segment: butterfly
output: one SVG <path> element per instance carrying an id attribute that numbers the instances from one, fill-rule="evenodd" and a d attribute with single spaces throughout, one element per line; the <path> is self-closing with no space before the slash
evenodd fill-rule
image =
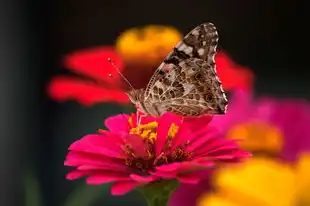
<path id="1" fill-rule="evenodd" d="M 165 113 L 170 112 L 185 117 L 193 117 L 202 115 L 225 114 L 228 102 L 220 80 L 216 73 L 215 57 L 218 40 L 218 35 L 216 27 L 211 23 L 205 23 L 196 27 L 185 36 L 170 53 L 159 66 L 151 78 L 146 88 L 140 89 L 134 89 L 128 92 L 127 94 L 132 103 L 136 105 L 137 109 L 145 115 L 154 116 L 160 116 Z"/>

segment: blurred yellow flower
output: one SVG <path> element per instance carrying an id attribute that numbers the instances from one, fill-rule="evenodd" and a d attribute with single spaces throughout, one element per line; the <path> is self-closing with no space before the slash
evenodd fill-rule
<path id="1" fill-rule="evenodd" d="M 215 192 L 206 194 L 201 197 L 198 202 L 198 206 L 310 206 L 310 175 L 310 153 L 301 155 L 297 164 L 293 166 L 286 163 L 271 159 L 260 157 L 250 159 L 242 164 L 227 168 L 222 168 L 215 174 L 214 179 Z"/>
<path id="2" fill-rule="evenodd" d="M 282 150 L 283 144 L 283 136 L 280 130 L 276 127 L 270 124 L 262 122 L 245 122 L 247 123 L 237 125 L 230 129 L 227 134 L 227 139 L 243 139 L 238 143 L 243 149 L 254 152 L 262 152 L 270 154 L 278 154 Z"/>
<path id="3" fill-rule="evenodd" d="M 304 154 L 300 155 L 299 161 L 297 166 L 296 168 L 297 172 L 296 177 L 297 175 L 297 189 L 298 187 L 297 200 L 298 206 L 309 206 L 310 204 L 310 154 L 308 153 L 306 154 Z"/>
<path id="4" fill-rule="evenodd" d="M 168 54 L 173 48 L 182 38 L 182 34 L 176 29 L 172 27 L 168 26 L 155 25 L 152 25 L 141 28 L 136 27 L 126 31 L 119 36 L 116 42 L 116 48 L 117 50 L 127 64 L 134 63 L 132 64 L 139 63 L 140 66 L 142 62 L 147 65 L 156 65 L 160 63 Z"/>

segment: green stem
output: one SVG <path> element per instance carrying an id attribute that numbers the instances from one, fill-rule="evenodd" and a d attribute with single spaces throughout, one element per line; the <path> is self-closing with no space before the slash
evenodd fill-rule
<path id="1" fill-rule="evenodd" d="M 151 183 L 144 186 L 140 188 L 140 192 L 142 193 L 145 198 L 147 202 L 148 206 L 168 206 L 169 201 L 172 194 L 174 192 L 178 185 L 178 182 L 176 181 L 160 181 L 152 183 Z"/>

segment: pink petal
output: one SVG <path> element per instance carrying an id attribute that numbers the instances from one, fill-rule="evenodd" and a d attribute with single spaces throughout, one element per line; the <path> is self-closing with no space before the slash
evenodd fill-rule
<path id="1" fill-rule="evenodd" d="M 192 162 L 194 162 L 201 167 L 205 169 L 206 168 L 210 168 L 214 166 L 214 158 L 210 157 L 204 157 L 200 158 L 194 158 L 196 159 Z"/>
<path id="2" fill-rule="evenodd" d="M 105 120 L 105 124 L 108 129 L 113 132 L 129 132 L 130 126 L 128 121 L 129 117 L 129 115 L 125 114 L 120 114 L 115 116 L 109 117 Z"/>
<path id="3" fill-rule="evenodd" d="M 111 190 L 111 194 L 114 195 L 123 195 L 128 192 L 132 190 L 138 186 L 138 183 L 133 181 L 120 181 L 116 182 L 112 185 Z"/>
<path id="4" fill-rule="evenodd" d="M 197 174 L 198 171 L 209 169 L 214 164 L 211 162 L 207 162 L 205 159 L 204 161 L 200 160 L 200 162 L 193 161 L 174 163 L 164 165 L 157 167 L 155 172 L 151 173 L 153 175 L 161 178 L 168 179 L 173 179 L 177 178 L 177 176 L 193 173 L 195 172 Z"/>
<path id="5" fill-rule="evenodd" d="M 146 148 L 150 147 L 149 146 L 147 142 L 143 140 L 140 135 L 134 134 L 130 135 L 127 136 L 125 144 L 126 144 L 130 145 L 133 149 L 133 151 L 135 155 L 136 156 L 143 159 L 147 161 L 147 160 L 149 157 L 149 155 Z"/>
<path id="6" fill-rule="evenodd" d="M 156 151 L 155 152 L 156 156 L 159 156 L 162 151 L 162 150 L 165 145 L 167 138 L 168 132 L 172 123 L 175 123 L 176 125 L 180 125 L 181 120 L 180 117 L 177 116 L 171 113 L 165 113 L 163 116 L 162 115 L 158 121 L 157 136 L 157 138 L 155 146 Z"/>
<path id="7" fill-rule="evenodd" d="M 198 156 L 216 156 L 216 154 L 221 154 L 225 153 L 228 154 L 232 151 L 239 148 L 239 146 L 237 145 L 232 141 L 222 139 L 218 139 L 208 144 L 210 145 L 204 145 L 204 147 L 201 147 L 196 150 L 193 156 L 197 157 Z"/>
<path id="8" fill-rule="evenodd" d="M 166 164 L 163 165 L 156 167 L 157 172 L 158 171 L 167 172 L 171 172 L 179 169 L 180 165 L 180 163 L 174 162 L 176 163 Z"/>
<path id="9" fill-rule="evenodd" d="M 64 164 L 66 165 L 64 166 L 78 166 L 87 164 L 88 165 L 96 165 L 104 167 L 113 168 L 122 168 L 126 167 L 123 159 L 120 159 L 111 157 L 101 156 L 103 155 L 92 154 L 84 152 L 74 151 L 70 151 L 67 156 Z"/>
<path id="10" fill-rule="evenodd" d="M 185 118 L 184 121 L 183 126 L 189 127 L 188 128 L 192 131 L 199 131 L 199 130 L 204 128 L 208 126 L 209 122 L 213 119 L 213 116 L 207 115 L 203 115 L 205 116 L 195 117 Z"/>
<path id="11" fill-rule="evenodd" d="M 205 160 L 207 161 L 192 161 L 184 162 L 180 163 L 180 168 L 179 166 L 178 174 L 191 173 L 200 171 L 204 170 L 209 169 L 214 165 L 212 162 Z"/>
<path id="12" fill-rule="evenodd" d="M 89 174 L 89 171 L 84 171 L 74 170 L 70 172 L 66 175 L 66 179 L 70 180 L 74 180 L 80 178 Z"/>
<path id="13" fill-rule="evenodd" d="M 110 133 L 106 133 L 106 135 L 101 134 L 97 134 L 87 135 L 86 136 L 70 145 L 69 150 L 79 151 L 83 152 L 87 152 L 92 154 L 96 154 L 117 158 L 125 158 L 123 151 L 120 146 L 120 142 L 122 141 L 121 137 L 116 134 Z"/>
<path id="14" fill-rule="evenodd" d="M 131 179 L 137 182 L 144 183 L 148 183 L 156 180 L 157 178 L 153 176 L 142 176 L 135 174 L 131 174 L 130 177 Z"/>
<path id="15" fill-rule="evenodd" d="M 99 165 L 82 165 L 77 167 L 78 170 L 107 170 L 115 172 L 126 172 L 128 169 L 125 167 L 116 167 L 118 168 L 109 167 L 106 165 L 103 166 Z"/>
<path id="16" fill-rule="evenodd" d="M 189 141 L 193 138 L 192 131 L 188 129 L 188 128 L 183 125 L 180 128 L 179 126 L 178 134 L 177 132 L 176 136 L 171 143 L 171 148 L 169 152 L 171 152 L 175 150 L 175 148 L 180 147 L 178 146 L 184 145 L 189 139 Z"/>
<path id="17" fill-rule="evenodd" d="M 177 171 L 170 172 L 160 171 L 156 171 L 154 172 L 150 172 L 151 175 L 155 176 L 160 179 L 160 178 L 165 179 L 175 179 L 177 175 Z"/>
<path id="18" fill-rule="evenodd" d="M 177 178 L 180 182 L 190 184 L 197 184 L 201 179 L 201 177 L 194 173 L 191 173 L 187 174 L 183 174 L 178 176 Z"/>
<path id="19" fill-rule="evenodd" d="M 130 180 L 129 176 L 125 174 L 109 172 L 101 172 L 97 175 L 93 175 L 87 178 L 86 182 L 89 184 L 101 184 L 116 181 L 123 181 Z"/>
<path id="20" fill-rule="evenodd" d="M 218 136 L 218 131 L 213 127 L 207 127 L 194 134 L 193 133 L 190 144 L 187 145 L 186 150 L 187 151 L 195 151 L 200 148 L 203 148 L 204 146 L 210 144 L 208 143 L 216 140 L 216 138 L 221 138 L 219 137 Z"/>

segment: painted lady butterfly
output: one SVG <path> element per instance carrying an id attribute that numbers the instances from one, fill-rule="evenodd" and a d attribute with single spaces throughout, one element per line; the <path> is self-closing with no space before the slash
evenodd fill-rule
<path id="1" fill-rule="evenodd" d="M 224 93 L 221 82 L 217 76 L 215 68 L 215 57 L 218 38 L 218 34 L 215 26 L 211 23 L 205 23 L 198 26 L 186 35 L 182 41 L 178 44 L 157 69 L 145 89 L 131 90 L 128 94 L 131 101 L 136 105 L 138 110 L 146 115 L 159 116 L 167 112 L 171 112 L 175 114 L 187 117 L 199 116 L 206 114 L 225 114 L 228 102 Z"/>

